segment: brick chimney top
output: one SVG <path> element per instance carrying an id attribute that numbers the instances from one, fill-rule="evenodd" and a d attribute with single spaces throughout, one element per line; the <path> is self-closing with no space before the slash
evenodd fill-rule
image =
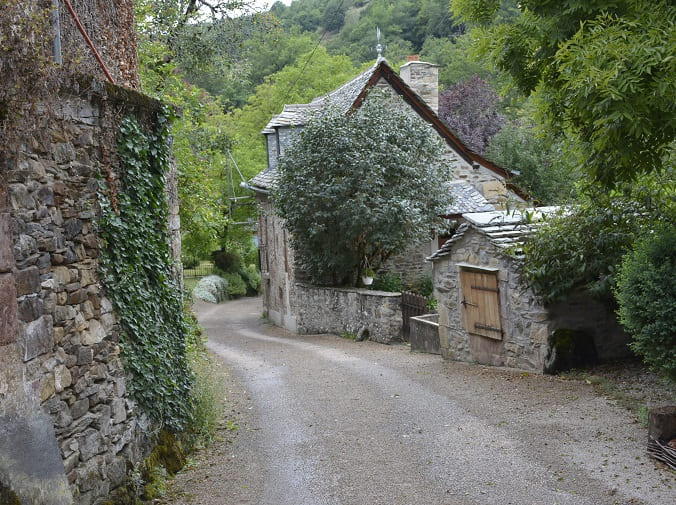
<path id="1" fill-rule="evenodd" d="M 415 54 L 417 55 L 410 55 L 407 57 L 407 61 L 419 61 L 419 55 Z"/>

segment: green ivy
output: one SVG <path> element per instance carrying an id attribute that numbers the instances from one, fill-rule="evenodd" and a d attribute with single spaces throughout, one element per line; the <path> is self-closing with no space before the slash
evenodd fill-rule
<path id="1" fill-rule="evenodd" d="M 190 420 L 191 406 L 190 394 L 193 378 L 186 357 L 186 341 L 187 329 L 183 316 L 181 293 L 172 275 L 172 259 L 169 248 L 167 219 L 168 213 L 165 192 L 165 175 L 170 163 L 168 128 L 170 117 L 168 110 L 164 107 L 156 118 L 153 132 L 145 133 L 135 117 L 127 117 L 121 123 L 118 147 L 121 164 L 119 185 L 114 192 L 109 188 L 103 188 L 100 195 L 102 251 L 100 265 L 103 283 L 119 318 L 122 357 L 125 367 L 134 377 L 129 386 L 131 395 L 150 416 L 172 431 L 181 431 Z"/>

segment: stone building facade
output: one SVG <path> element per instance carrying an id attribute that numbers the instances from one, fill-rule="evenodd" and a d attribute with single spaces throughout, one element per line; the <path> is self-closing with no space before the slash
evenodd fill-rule
<path id="1" fill-rule="evenodd" d="M 560 357 L 556 355 L 554 337 L 556 330 L 571 331 L 589 336 L 589 344 L 598 360 L 614 359 L 627 356 L 629 338 L 619 325 L 611 312 L 600 303 L 587 296 L 577 295 L 552 306 L 544 306 L 529 288 L 524 287 L 520 281 L 519 247 L 524 237 L 538 226 L 543 215 L 554 212 L 553 208 L 531 209 L 528 219 L 519 212 L 498 211 L 463 215 L 465 222 L 454 236 L 430 258 L 433 264 L 433 278 L 439 313 L 439 337 L 442 356 L 447 359 L 518 368 L 537 372 L 550 371 Z"/>
<path id="2" fill-rule="evenodd" d="M 262 212 L 259 228 L 259 241 L 262 257 L 268 258 L 263 266 L 263 294 L 265 311 L 275 323 L 295 331 L 298 308 L 293 267 L 293 256 L 282 221 L 277 218 L 268 194 L 275 185 L 278 159 L 312 116 L 328 107 L 336 107 L 347 112 L 351 107 L 359 107 L 369 90 L 374 88 L 387 90 L 402 98 L 411 111 L 433 127 L 445 145 L 445 153 L 439 163 L 448 166 L 448 181 L 464 181 L 485 197 L 495 208 L 524 203 L 528 197 L 508 182 L 512 174 L 468 149 L 436 114 L 438 103 L 438 65 L 413 60 L 403 66 L 399 76 L 384 60 L 379 60 L 375 65 L 337 89 L 306 104 L 286 105 L 280 114 L 273 117 L 263 131 L 267 141 L 268 167 L 249 182 L 249 187 L 257 193 Z M 412 244 L 406 253 L 390 260 L 384 267 L 401 275 L 405 281 L 413 281 L 432 269 L 424 260 L 438 249 L 438 237 L 431 237 L 425 244 Z"/>
<path id="3" fill-rule="evenodd" d="M 98 48 L 115 82 L 125 87 L 104 82 L 103 74 L 62 3 L 60 12 L 63 65 L 49 73 L 49 94 L 41 94 L 34 103 L 9 104 L 21 112 L 15 116 L 3 116 L 5 137 L 0 154 L 0 496 L 14 495 L 22 503 L 83 505 L 131 501 L 126 488 L 128 473 L 149 452 L 153 427 L 128 395 L 128 377 L 121 362 L 117 318 L 99 278 L 98 194 L 102 178 L 113 182 L 120 168 L 116 152 L 120 119 L 132 113 L 145 125 L 152 125 L 160 104 L 130 88 L 139 88 L 132 0 L 85 0 L 72 3 Z M 173 250 L 180 255 L 180 235 L 175 187 L 168 194 Z M 51 24 L 48 33 L 34 34 L 51 40 L 55 33 Z"/>

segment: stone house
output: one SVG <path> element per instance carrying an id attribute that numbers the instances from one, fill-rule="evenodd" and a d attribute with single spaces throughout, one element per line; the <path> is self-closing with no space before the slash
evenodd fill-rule
<path id="1" fill-rule="evenodd" d="M 133 113 L 143 124 L 151 124 L 160 104 L 139 93 L 132 0 L 80 0 L 74 6 L 115 83 L 105 82 L 104 71 L 78 30 L 74 20 L 61 2 L 57 18 L 51 18 L 43 32 L 24 33 L 22 38 L 33 41 L 49 55 L 57 33 L 61 52 L 54 48 L 54 59 L 62 64 L 49 66 L 47 73 L 26 74 L 28 88 L 44 77 L 43 94 L 3 95 L 0 91 L 0 110 L 17 109 L 18 115 L 0 115 L 4 137 L 0 147 L 0 501 L 12 495 L 22 503 L 90 505 L 126 498 L 127 471 L 147 455 L 151 425 L 147 417 L 139 412 L 127 389 L 129 378 L 121 363 L 117 317 L 99 279 L 98 192 L 101 173 L 113 179 L 118 172 L 117 137 L 120 118 Z M 0 9 L 4 22 L 14 15 L 19 32 L 24 11 L 10 11 L 15 4 L 35 12 L 52 2 L 10 2 Z M 174 254 L 179 254 L 180 241 L 175 193 L 169 198 Z"/>
<path id="2" fill-rule="evenodd" d="M 525 237 L 541 224 L 544 216 L 555 212 L 557 208 L 547 207 L 520 211 L 499 211 L 463 214 L 464 221 L 453 236 L 429 258 L 433 265 L 433 277 L 439 312 L 439 337 L 442 356 L 447 359 L 518 368 L 539 372 L 552 372 L 558 369 L 627 356 L 629 338 L 619 325 L 613 313 L 599 302 L 581 294 L 575 295 L 562 302 L 544 307 L 531 290 L 520 283 L 520 247 Z"/>
<path id="3" fill-rule="evenodd" d="M 265 311 L 274 323 L 296 332 L 298 311 L 292 251 L 289 245 L 289 238 L 283 222 L 276 214 L 269 196 L 270 190 L 274 188 L 279 157 L 312 116 L 331 106 L 346 111 L 360 106 L 369 91 L 374 88 L 389 90 L 400 97 L 424 121 L 430 124 L 443 141 L 446 148 L 443 161 L 450 167 L 449 181 L 463 181 L 489 205 L 500 208 L 511 202 L 518 204 L 526 201 L 528 197 L 510 182 L 512 173 L 485 159 L 464 145 L 438 116 L 438 65 L 420 61 L 415 58 L 402 66 L 398 75 L 382 57 L 372 67 L 328 94 L 316 98 L 309 103 L 285 105 L 280 114 L 273 116 L 263 131 L 267 144 L 268 166 L 248 183 L 249 188 L 256 192 L 261 211 L 259 222 L 259 245 L 261 254 L 262 288 Z M 424 244 L 413 244 L 410 251 L 391 260 L 386 268 L 411 277 L 419 276 L 427 268 L 424 260 L 438 248 L 437 237 Z"/>

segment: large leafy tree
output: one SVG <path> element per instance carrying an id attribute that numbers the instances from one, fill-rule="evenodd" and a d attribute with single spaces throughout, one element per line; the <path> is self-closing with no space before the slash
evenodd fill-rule
<path id="1" fill-rule="evenodd" d="M 526 94 L 538 93 L 544 117 L 576 139 L 588 155 L 583 166 L 598 180 L 609 186 L 621 181 L 632 180 L 641 174 L 663 170 L 673 152 L 676 135 L 676 50 L 676 6 L 668 0 L 565 0 L 554 2 L 547 0 L 522 0 L 517 5 L 522 14 L 511 22 L 495 23 L 479 30 L 484 50 L 500 69 L 509 73 L 518 87 Z M 452 9 L 463 20 L 484 26 L 493 21 L 503 0 L 451 0 Z"/>
<path id="2" fill-rule="evenodd" d="M 491 138 L 500 131 L 505 123 L 505 119 L 499 111 L 499 96 L 488 82 L 476 75 L 463 82 L 456 84 L 442 93 L 439 97 L 439 116 L 446 121 L 451 128 L 465 144 L 477 153 L 484 154 Z"/>
<path id="3" fill-rule="evenodd" d="M 361 272 L 367 264 L 377 269 L 385 260 L 409 246 L 428 238 L 447 200 L 443 176 L 449 172 L 440 166 L 442 147 L 430 127 L 408 109 L 399 98 L 373 91 L 362 106 L 346 115 L 340 111 L 329 111 L 309 123 L 280 161 L 278 187 L 274 195 L 275 203 L 291 234 L 298 272 L 313 283 L 325 285 L 355 285 Z"/>

